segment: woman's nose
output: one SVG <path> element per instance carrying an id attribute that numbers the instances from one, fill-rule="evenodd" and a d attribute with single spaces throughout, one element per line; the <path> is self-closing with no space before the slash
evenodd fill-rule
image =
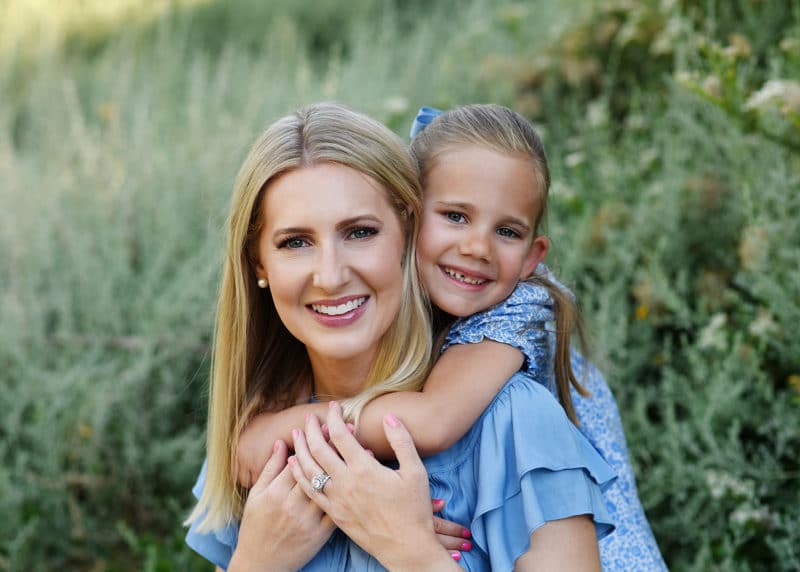
<path id="1" fill-rule="evenodd" d="M 322 245 L 318 249 L 315 257 L 313 275 L 313 286 L 321 289 L 327 292 L 334 292 L 346 284 L 349 278 L 349 271 L 346 261 L 346 257 L 342 255 L 334 245 Z"/>
<path id="2" fill-rule="evenodd" d="M 489 240 L 483 232 L 476 229 L 468 233 L 460 243 L 460 251 L 462 255 L 485 260 L 489 260 L 491 253 L 491 248 Z"/>

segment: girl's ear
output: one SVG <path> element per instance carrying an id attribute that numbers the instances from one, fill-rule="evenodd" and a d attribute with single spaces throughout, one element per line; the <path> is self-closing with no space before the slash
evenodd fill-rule
<path id="1" fill-rule="evenodd" d="M 543 235 L 535 237 L 523 262 L 520 272 L 519 279 L 522 280 L 530 276 L 538 265 L 538 264 L 544 260 L 549 249 L 549 239 Z"/>

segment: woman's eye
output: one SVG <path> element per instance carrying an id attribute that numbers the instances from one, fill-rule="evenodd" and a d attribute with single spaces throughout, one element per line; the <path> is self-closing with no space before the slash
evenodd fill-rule
<path id="1" fill-rule="evenodd" d="M 298 249 L 304 247 L 308 245 L 308 241 L 302 238 L 296 237 L 292 237 L 279 242 L 278 248 Z"/>
<path id="2" fill-rule="evenodd" d="M 466 222 L 464 215 L 458 212 L 450 211 L 445 213 L 446 218 L 450 221 L 456 223 L 461 223 Z"/>
<path id="3" fill-rule="evenodd" d="M 378 230 L 370 227 L 359 227 L 354 229 L 349 233 L 348 237 L 356 240 L 365 239 L 377 234 Z"/>
<path id="4" fill-rule="evenodd" d="M 496 230 L 497 234 L 505 238 L 520 238 L 520 233 L 513 229 L 508 227 L 502 227 Z"/>

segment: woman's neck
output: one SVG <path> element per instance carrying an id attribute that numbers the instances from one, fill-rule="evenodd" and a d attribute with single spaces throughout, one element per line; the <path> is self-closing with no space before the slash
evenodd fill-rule
<path id="1" fill-rule="evenodd" d="M 312 355 L 309 351 L 309 358 L 311 363 L 313 378 L 313 395 L 320 400 L 344 399 L 358 394 L 364 387 L 374 356 L 364 356 L 357 359 L 352 358 L 341 360 Z"/>

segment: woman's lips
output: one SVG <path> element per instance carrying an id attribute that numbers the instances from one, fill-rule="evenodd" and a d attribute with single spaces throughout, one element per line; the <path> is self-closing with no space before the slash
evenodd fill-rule
<path id="1" fill-rule="evenodd" d="M 306 306 L 313 317 L 320 323 L 326 326 L 337 327 L 346 326 L 354 322 L 366 311 L 367 303 L 369 300 L 369 296 L 351 296 L 333 300 L 322 300 L 311 303 Z"/>

